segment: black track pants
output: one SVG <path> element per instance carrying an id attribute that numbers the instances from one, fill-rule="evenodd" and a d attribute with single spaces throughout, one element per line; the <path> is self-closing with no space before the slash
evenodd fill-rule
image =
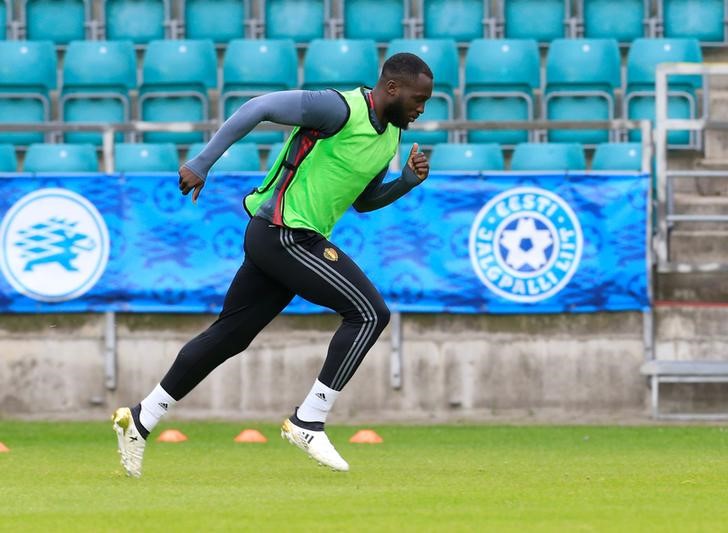
<path id="1" fill-rule="evenodd" d="M 389 321 L 389 311 L 382 297 L 366 276 L 348 256 L 317 232 L 303 230 L 293 230 L 272 225 L 266 220 L 256 217 L 249 222 L 245 237 L 245 261 L 235 276 L 227 293 L 218 319 L 206 330 L 186 344 L 161 382 L 162 387 L 175 399 L 180 400 L 221 363 L 244 350 L 262 329 L 281 312 L 296 294 L 313 303 L 332 309 L 342 316 L 342 322 L 332 339 L 318 380 L 334 390 L 341 390 L 353 375 L 365 356 Z"/>

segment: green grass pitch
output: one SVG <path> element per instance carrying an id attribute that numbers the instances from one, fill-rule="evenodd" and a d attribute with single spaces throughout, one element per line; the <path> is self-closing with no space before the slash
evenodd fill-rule
<path id="1" fill-rule="evenodd" d="M 178 422 L 160 428 L 176 427 L 188 435 L 189 441 L 180 444 L 148 443 L 142 479 L 125 478 L 118 461 L 114 434 L 109 423 L 29 422 L 0 421 L 0 438 L 12 451 L 0 454 L 0 531 L 226 531 L 499 531 L 728 531 L 728 429 L 716 426 L 671 427 L 417 426 L 374 426 L 385 441 L 379 445 L 349 444 L 348 439 L 357 428 L 333 426 L 327 432 L 351 466 L 350 473 L 335 473 L 320 467 L 279 437 L 276 426 L 261 424 Z M 270 440 L 265 444 L 234 444 L 233 437 L 246 426 L 259 428 Z"/>

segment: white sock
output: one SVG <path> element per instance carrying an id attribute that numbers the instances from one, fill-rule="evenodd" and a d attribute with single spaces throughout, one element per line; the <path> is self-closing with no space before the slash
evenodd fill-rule
<path id="1" fill-rule="evenodd" d="M 173 398 L 158 384 L 153 390 L 141 403 L 140 422 L 150 433 L 162 417 L 168 411 L 177 401 Z"/>
<path id="2" fill-rule="evenodd" d="M 335 402 L 340 392 L 332 389 L 323 384 L 317 379 L 304 401 L 297 410 L 297 415 L 300 420 L 307 422 L 325 422 L 328 414 Z"/>

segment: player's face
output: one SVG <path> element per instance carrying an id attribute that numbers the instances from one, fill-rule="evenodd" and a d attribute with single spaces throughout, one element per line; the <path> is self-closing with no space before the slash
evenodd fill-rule
<path id="1" fill-rule="evenodd" d="M 407 129 L 410 123 L 417 119 L 424 111 L 425 104 L 432 94 L 433 85 L 432 80 L 424 74 L 420 74 L 417 79 L 410 81 L 404 81 L 400 82 L 396 96 L 392 101 L 387 109 L 387 120 L 400 129 Z"/>

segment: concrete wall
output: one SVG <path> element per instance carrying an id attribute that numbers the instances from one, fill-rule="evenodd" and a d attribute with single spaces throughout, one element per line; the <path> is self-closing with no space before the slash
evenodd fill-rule
<path id="1" fill-rule="evenodd" d="M 648 421 L 647 401 L 649 390 L 638 370 L 643 360 L 642 314 L 638 313 L 602 313 L 571 315 L 472 316 L 452 315 L 404 315 L 402 387 L 395 390 L 390 383 L 391 327 L 386 330 L 340 398 L 330 420 L 461 421 L 502 420 L 564 422 L 601 421 Z M 118 388 L 109 392 L 104 385 L 104 315 L 1 315 L 0 320 L 0 417 L 103 418 L 116 406 L 136 403 L 161 379 L 183 344 L 212 322 L 212 316 L 166 315 L 118 315 Z M 276 420 L 290 412 L 304 397 L 317 374 L 338 319 L 331 316 L 279 316 L 244 353 L 224 363 L 174 409 L 174 416 L 186 418 L 207 417 Z M 668 359 L 728 359 L 727 305 L 712 306 L 657 307 L 657 357 Z M 728 388 L 724 385 L 700 386 L 665 386 L 661 391 L 665 408 L 728 410 Z"/>
<path id="2" fill-rule="evenodd" d="M 577 417 L 597 414 L 619 416 L 645 413 L 645 383 L 638 370 L 643 358 L 641 316 L 638 312 L 588 315 L 476 316 L 403 316 L 403 363 L 401 388 L 397 391 L 390 386 L 391 329 L 386 330 L 338 401 L 333 419 L 447 420 L 550 415 Z M 160 379 L 184 343 L 211 322 L 210 316 L 161 315 L 118 315 L 118 390 L 105 391 L 103 371 L 103 315 L 6 315 L 0 317 L 0 416 L 9 417 L 29 415 L 83 417 L 104 416 L 114 405 L 138 402 Z M 298 317 L 286 316 L 277 318 L 242 355 L 227 361 L 180 404 L 176 415 L 268 419 L 278 419 L 301 401 L 317 374 L 338 319 L 333 316 Z"/>

